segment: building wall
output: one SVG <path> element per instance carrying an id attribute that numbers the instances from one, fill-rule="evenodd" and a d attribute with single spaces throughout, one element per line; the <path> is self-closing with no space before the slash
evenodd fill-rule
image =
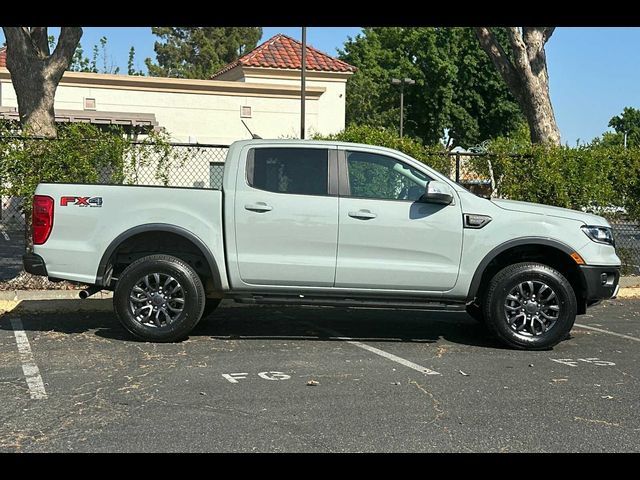
<path id="1" fill-rule="evenodd" d="M 96 98 L 96 111 L 154 113 L 160 126 L 166 129 L 174 141 L 189 142 L 229 144 L 237 140 L 251 137 L 241 122 L 240 107 L 246 105 L 252 106 L 252 118 L 243 119 L 252 131 L 265 138 L 297 137 L 299 133 L 300 117 L 300 100 L 298 91 L 291 80 L 260 81 L 256 78 L 251 82 L 268 86 L 257 93 L 243 94 L 243 90 L 250 90 L 252 86 L 238 86 L 238 82 L 198 81 L 196 88 L 187 87 L 195 82 L 171 79 L 166 81 L 175 82 L 178 89 L 187 91 L 173 91 L 169 88 L 157 89 L 135 89 L 118 83 L 137 82 L 139 77 L 115 76 L 109 75 L 110 78 L 119 77 L 108 85 L 95 84 L 100 80 L 99 74 L 71 74 L 73 82 L 62 82 L 56 91 L 55 108 L 82 110 L 84 97 Z M 325 82 L 314 80 L 309 82 L 309 87 L 319 87 L 308 93 L 306 105 L 306 120 L 309 131 L 327 134 L 341 130 L 344 126 L 344 84 L 339 82 Z M 17 108 L 17 99 L 7 71 L 0 68 L 0 106 Z M 230 93 L 223 88 L 224 84 L 232 84 L 241 90 Z M 287 86 L 287 88 L 273 87 L 278 84 Z M 84 83 L 82 75 L 91 80 Z"/>
<path id="2" fill-rule="evenodd" d="M 312 72 L 307 72 L 306 87 L 320 87 L 325 89 L 325 93 L 318 99 L 317 114 L 317 120 L 312 117 L 308 104 L 306 107 L 307 111 L 306 120 L 308 133 L 319 133 L 324 134 L 337 133 L 345 128 L 345 109 L 346 83 L 350 74 L 338 74 L 326 72 Z M 296 70 L 292 71 L 286 70 L 245 68 L 239 81 L 243 81 L 247 83 L 256 83 L 290 85 L 300 88 L 301 84 L 300 71 Z"/>

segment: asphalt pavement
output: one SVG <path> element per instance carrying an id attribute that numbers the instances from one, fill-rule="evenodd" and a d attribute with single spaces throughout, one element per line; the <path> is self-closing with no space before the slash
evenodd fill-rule
<path id="1" fill-rule="evenodd" d="M 153 344 L 136 341 L 122 328 L 108 309 L 70 313 L 33 313 L 19 308 L 0 317 L 0 451 L 201 452 L 631 452 L 640 450 L 640 299 L 606 301 L 578 319 L 569 339 L 549 351 L 531 352 L 504 349 L 491 335 L 464 313 L 364 309 L 239 306 L 225 303 L 199 325 L 188 340 L 173 344 Z"/>

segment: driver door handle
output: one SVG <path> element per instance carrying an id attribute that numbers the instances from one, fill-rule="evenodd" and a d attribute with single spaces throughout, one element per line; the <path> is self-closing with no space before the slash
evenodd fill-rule
<path id="1" fill-rule="evenodd" d="M 363 210 L 355 211 L 350 211 L 348 214 L 350 217 L 365 220 L 372 219 L 377 217 L 377 215 L 371 211 L 362 209 Z"/>
<path id="2" fill-rule="evenodd" d="M 254 204 L 247 204 L 243 207 L 247 210 L 257 212 L 267 212 L 273 210 L 273 207 L 263 202 L 258 202 Z"/>

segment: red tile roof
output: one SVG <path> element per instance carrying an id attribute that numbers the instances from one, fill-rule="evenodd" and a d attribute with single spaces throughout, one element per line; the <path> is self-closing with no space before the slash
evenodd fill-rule
<path id="1" fill-rule="evenodd" d="M 229 64 L 210 78 L 214 78 L 238 66 L 290 69 L 301 69 L 301 54 L 302 46 L 300 42 L 283 34 L 277 34 L 237 60 Z M 313 71 L 338 72 L 355 72 L 356 68 L 343 61 L 330 56 L 314 48 L 307 45 L 306 69 Z"/>
<path id="2" fill-rule="evenodd" d="M 6 69 L 6 47 L 0 47 L 0 67 L 5 67 Z"/>

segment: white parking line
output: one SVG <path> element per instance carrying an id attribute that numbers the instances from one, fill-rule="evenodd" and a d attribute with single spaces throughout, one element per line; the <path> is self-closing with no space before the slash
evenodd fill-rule
<path id="1" fill-rule="evenodd" d="M 357 341 L 350 337 L 346 337 L 335 331 L 317 326 L 317 325 L 309 324 L 313 327 L 333 335 L 331 338 L 345 341 L 350 344 L 358 347 L 380 356 L 427 375 L 440 375 L 440 373 L 417 364 L 403 358 L 364 343 Z"/>
<path id="2" fill-rule="evenodd" d="M 32 399 L 47 399 L 47 394 L 39 370 L 34 360 L 29 341 L 20 318 L 11 318 L 11 324 L 14 332 L 23 370 L 29 390 Z"/>
<path id="3" fill-rule="evenodd" d="M 576 323 L 574 325 L 578 327 L 587 329 L 603 333 L 612 335 L 631 340 L 635 341 L 640 342 L 640 338 L 635 337 L 614 332 L 585 325 Z"/>

